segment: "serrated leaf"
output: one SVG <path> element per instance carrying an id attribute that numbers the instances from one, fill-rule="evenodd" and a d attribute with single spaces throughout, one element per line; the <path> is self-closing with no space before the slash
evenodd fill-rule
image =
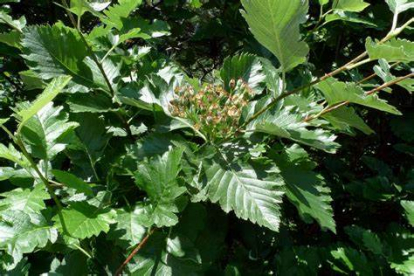
<path id="1" fill-rule="evenodd" d="M 64 150 L 71 141 L 72 136 L 74 132 L 72 131 L 79 125 L 74 122 L 68 122 L 68 113 L 62 112 L 63 107 L 54 108 L 52 103 L 49 103 L 41 109 L 37 114 L 24 122 L 24 126 L 22 127 L 21 132 L 23 139 L 28 146 L 33 156 L 46 160 L 51 160 L 59 153 Z M 28 113 L 26 114 L 32 114 L 33 112 Z M 26 117 L 28 115 L 22 115 Z"/>
<path id="2" fill-rule="evenodd" d="M 369 6 L 369 3 L 367 3 L 362 0 L 334 0 L 334 2 L 332 8 L 335 10 L 340 10 L 354 12 L 360 12 L 362 11 Z"/>
<path id="3" fill-rule="evenodd" d="M 353 272 L 359 275 L 373 275 L 373 269 L 366 257 L 363 253 L 349 247 L 340 247 L 336 249 L 331 251 L 331 254 L 335 261 L 332 264 L 335 271 L 347 273 Z"/>
<path id="4" fill-rule="evenodd" d="M 101 93 L 97 94 L 92 94 L 90 93 L 86 94 L 80 93 L 76 93 L 68 98 L 66 102 L 67 102 L 72 113 L 82 113 L 86 112 L 95 113 L 103 113 L 111 111 L 112 107 L 112 100 L 106 95 Z"/>
<path id="5" fill-rule="evenodd" d="M 0 33 L 0 42 L 16 48 L 19 49 L 21 48 L 20 42 L 21 38 L 21 33 L 15 30 L 14 30 L 7 33 Z"/>
<path id="6" fill-rule="evenodd" d="M 369 37 L 368 37 L 365 44 L 367 52 L 368 52 L 370 59 L 374 60 L 377 59 L 384 59 L 390 62 L 410 62 L 414 61 L 414 42 L 404 39 L 394 38 L 386 42 L 380 43 L 378 41 L 374 41 Z"/>
<path id="7" fill-rule="evenodd" d="M 345 228 L 345 231 L 354 243 L 362 249 L 364 249 L 368 250 L 377 255 L 378 255 L 382 254 L 383 248 L 383 246 L 377 234 L 358 226 L 349 226 Z"/>
<path id="8" fill-rule="evenodd" d="M 43 216 L 39 214 L 28 214 L 19 210 L 18 210 L 3 212 L 2 215 L 2 219 L 0 222 L 0 247 L 5 248 L 7 253 L 13 257 L 15 263 L 19 262 L 25 253 L 31 253 L 37 248 L 45 247 L 48 241 L 55 242 L 57 238 L 57 230 L 48 225 Z"/>
<path id="9" fill-rule="evenodd" d="M 29 178 L 31 177 L 27 170 L 21 169 L 17 169 L 10 167 L 0 167 L 0 181 L 2 181 L 14 178 Z"/>
<path id="10" fill-rule="evenodd" d="M 249 164 L 223 163 L 224 160 L 212 160 L 211 164 L 206 165 L 206 188 L 208 198 L 214 203 L 218 202 L 223 210 L 227 213 L 233 210 L 237 217 L 238 217 L 268 228 L 274 231 L 278 231 L 280 222 L 280 206 L 284 192 L 283 185 L 283 180 L 271 172 L 267 172 L 264 166 L 258 171 L 260 165 L 253 167 Z"/>
<path id="11" fill-rule="evenodd" d="M 322 129 L 311 130 L 307 129 L 309 125 L 303 121 L 300 115 L 292 113 L 287 109 L 282 109 L 275 114 L 267 113 L 253 122 L 248 126 L 248 130 L 256 132 L 265 133 L 289 139 L 299 143 L 323 150 L 330 153 L 334 153 L 340 145 L 334 142 L 337 137 Z"/>
<path id="12" fill-rule="evenodd" d="M 345 131 L 349 132 L 351 127 L 355 128 L 359 130 L 368 135 L 375 133 L 363 120 L 362 118 L 358 116 L 354 109 L 351 107 L 342 107 L 338 109 L 328 113 L 323 116 L 323 118 L 330 122 L 335 128 Z"/>
<path id="13" fill-rule="evenodd" d="M 22 32 L 23 29 L 26 25 L 26 20 L 25 16 L 23 16 L 16 20 L 13 20 L 13 18 L 5 12 L 4 11 L 0 11 L 0 24 L 6 24 L 8 25 L 14 29 L 20 32 Z"/>
<path id="14" fill-rule="evenodd" d="M 89 184 L 85 182 L 81 179 L 70 173 L 64 171 L 56 170 L 52 170 L 53 175 L 55 176 L 57 180 L 66 186 L 74 189 L 78 192 L 80 193 L 84 193 L 86 195 L 91 196 L 93 195 L 93 191 Z"/>
<path id="15" fill-rule="evenodd" d="M 247 83 L 250 88 L 257 94 L 261 93 L 264 88 L 263 82 L 266 77 L 262 71 L 262 66 L 258 59 L 255 55 L 249 54 L 240 54 L 242 55 L 227 58 L 224 61 L 222 69 L 220 71 L 220 75 L 223 81 L 225 89 L 228 91 L 231 91 L 230 82 L 232 80 L 236 81 L 240 79 Z"/>
<path id="16" fill-rule="evenodd" d="M 96 164 L 102 156 L 112 136 L 107 132 L 104 120 L 95 114 L 89 113 L 78 113 L 72 116 L 75 121 L 79 123 L 79 127 L 76 130 L 76 134 L 79 139 L 71 147 L 72 151 L 69 152 L 69 156 L 74 164 L 76 166 L 88 173 L 94 173 Z"/>
<path id="17" fill-rule="evenodd" d="M 39 77 L 46 80 L 63 75 L 67 75 L 72 76 L 74 82 L 89 88 L 99 88 L 108 92 L 110 91 L 105 80 L 95 62 L 90 59 L 88 49 L 77 32 L 76 30 L 64 26 L 59 23 L 52 26 L 45 25 L 41 26 L 32 26 L 25 29 L 22 41 L 24 57 L 30 69 L 37 73 Z M 110 82 L 113 82 L 114 77 L 118 74 L 118 67 L 122 63 L 114 64 L 109 58 L 104 61 L 102 66 Z"/>
<path id="18" fill-rule="evenodd" d="M 22 211 L 26 213 L 37 213 L 46 208 L 44 201 L 50 199 L 50 196 L 43 185 L 38 184 L 32 189 L 24 189 L 18 188 L 11 191 L 0 194 L 3 199 L 0 200 L 0 206 L 4 205 L 8 206 L 7 210 L 16 211 Z"/>
<path id="19" fill-rule="evenodd" d="M 171 276 L 176 275 L 197 275 L 197 272 L 201 269 L 200 265 L 194 263 L 194 262 L 185 260 L 174 256 L 166 251 L 166 236 L 161 233 L 154 233 L 150 238 L 145 248 L 130 262 L 129 267 L 130 275 L 148 276 L 153 275 Z"/>
<path id="20" fill-rule="evenodd" d="M 71 0 L 70 3 L 70 11 L 78 16 L 82 16 L 85 12 L 89 12 L 94 15 L 100 17 L 100 12 L 106 9 L 111 3 L 111 1 L 102 1 L 96 0 L 92 1 L 88 0 Z"/>
<path id="21" fill-rule="evenodd" d="M 52 262 L 50 271 L 48 275 L 58 276 L 73 275 L 88 275 L 88 269 L 87 258 L 84 254 L 79 251 L 72 251 L 74 252 L 67 253 L 64 258 L 60 262 L 59 258 L 55 258 Z"/>
<path id="22" fill-rule="evenodd" d="M 407 219 L 412 226 L 414 226 L 414 201 L 401 200 L 401 204 L 405 211 Z"/>
<path id="23" fill-rule="evenodd" d="M 336 11 L 332 14 L 328 14 L 325 18 L 325 22 L 327 23 L 339 20 L 344 21 L 355 23 L 359 23 L 367 26 L 374 27 L 378 26 L 375 23 L 364 18 L 359 17 L 357 14 L 340 10 Z"/>
<path id="24" fill-rule="evenodd" d="M 121 0 L 117 2 L 119 3 L 109 7 L 106 11 L 105 9 L 104 13 L 106 16 L 106 18 L 102 18 L 102 21 L 106 24 L 111 27 L 115 27 L 116 29 L 121 30 L 123 27 L 124 20 L 128 19 L 129 15 L 142 3 L 142 0 Z"/>
<path id="25" fill-rule="evenodd" d="M 143 226 L 148 224 L 148 216 L 145 209 L 142 205 L 138 205 L 132 210 L 127 210 L 121 209 L 117 210 L 117 223 L 115 228 L 108 233 L 109 238 L 114 239 L 116 243 L 123 247 L 128 248 L 135 246 L 143 239 L 146 233 L 146 228 Z"/>
<path id="26" fill-rule="evenodd" d="M 64 75 L 70 75 L 80 82 L 91 84 L 91 74 L 90 70 L 83 62 L 87 55 L 87 47 L 82 43 L 81 39 L 75 30 L 57 24 L 52 26 L 32 26 L 27 28 L 24 33 L 22 44 L 24 48 L 25 58 L 32 70 L 36 72 L 44 79 L 48 79 Z"/>
<path id="27" fill-rule="evenodd" d="M 69 208 L 62 209 L 62 215 L 68 232 L 72 237 L 82 239 L 89 238 L 93 236 L 98 236 L 102 232 L 108 232 L 110 228 L 110 224 L 116 223 L 116 214 L 115 210 L 100 209 L 96 207 L 85 202 L 79 202 L 75 203 L 72 203 Z M 60 231 L 64 231 L 59 219 L 56 215 L 53 219 L 59 227 Z"/>
<path id="28" fill-rule="evenodd" d="M 385 100 L 381 100 L 376 94 L 366 95 L 364 91 L 361 87 L 354 83 L 349 83 L 341 82 L 333 78 L 330 78 L 316 85 L 317 88 L 323 93 L 325 97 L 327 102 L 331 105 L 347 101 L 383 111 L 393 114 L 398 115 L 402 114 L 394 107 L 388 104 Z"/>
<path id="29" fill-rule="evenodd" d="M 390 72 L 391 68 L 391 67 L 384 58 L 379 60 L 379 65 L 375 66 L 374 69 L 375 73 L 385 82 L 389 82 L 394 80 L 397 78 Z M 410 93 L 414 92 L 414 80 L 413 78 L 409 78 L 401 81 L 396 84 L 397 85 L 406 89 Z"/>
<path id="30" fill-rule="evenodd" d="M 20 117 L 20 127 L 24 125 L 31 118 L 35 115 L 55 98 L 69 82 L 72 78 L 69 76 L 60 76 L 55 78 L 48 84 L 46 88 L 28 108 L 25 108 L 19 111 L 18 114 Z"/>
<path id="31" fill-rule="evenodd" d="M 289 200 L 295 205 L 305 222 L 311 222 L 311 218 L 315 219 L 323 229 L 329 229 L 336 234 L 336 225 L 333 216 L 333 210 L 331 206 L 332 198 L 330 195 L 330 189 L 326 185 L 323 176 L 312 171 L 313 165 L 308 164 L 313 162 L 309 158 L 308 154 L 302 149 L 295 144 L 284 152 L 278 153 L 274 155 L 274 159 L 282 177 L 286 185 L 286 194 Z"/>
<path id="32" fill-rule="evenodd" d="M 176 214 L 179 210 L 177 202 L 178 198 L 186 191 L 186 188 L 179 185 L 178 180 L 178 175 L 181 170 L 181 164 L 180 164 L 183 152 L 183 148 L 177 148 L 167 152 L 160 157 L 157 157 L 146 163 L 141 164 L 135 174 L 136 184 L 147 193 L 150 203 L 147 207 L 148 213 L 150 217 L 150 222 L 158 227 L 168 226 L 172 226 L 179 222 Z"/>
<path id="33" fill-rule="evenodd" d="M 15 147 L 11 144 L 10 143 L 8 147 L 4 146 L 6 145 L 0 144 L 0 158 L 6 159 L 15 163 L 24 168 L 26 168 L 30 167 L 30 163 L 24 155 L 15 149 Z"/>
<path id="34" fill-rule="evenodd" d="M 299 25 L 305 22 L 308 9 L 308 0 L 294 0 L 290 1 L 280 0 L 242 0 L 242 4 L 245 10 L 241 12 L 249 26 L 251 31 L 257 40 L 277 57 L 282 67 L 285 72 L 290 70 L 306 61 L 306 57 L 310 49 L 304 41 L 300 41 Z"/>

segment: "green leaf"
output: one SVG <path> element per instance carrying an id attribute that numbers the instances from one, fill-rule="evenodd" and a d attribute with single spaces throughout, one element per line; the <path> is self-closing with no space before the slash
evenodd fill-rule
<path id="1" fill-rule="evenodd" d="M 401 200 L 401 204 L 404 209 L 408 220 L 411 225 L 414 226 L 414 201 Z"/>
<path id="2" fill-rule="evenodd" d="M 414 42 L 404 39 L 394 38 L 388 41 L 383 43 L 379 43 L 378 41 L 374 41 L 369 37 L 368 37 L 365 45 L 370 58 L 371 60 L 380 59 L 384 59 L 389 62 L 410 62 L 414 61 Z"/>
<path id="3" fill-rule="evenodd" d="M 102 21 L 109 26 L 117 29 L 120 30 L 123 28 L 124 24 L 124 20 L 128 19 L 129 15 L 140 5 L 142 4 L 142 0 L 119 0 L 117 4 L 110 7 L 106 10 L 104 12 L 107 18 L 103 18 Z"/>
<path id="4" fill-rule="evenodd" d="M 18 210 L 2 212 L 2 219 L 0 222 L 0 247 L 5 249 L 7 253 L 13 257 L 15 263 L 19 262 L 25 253 L 31 253 L 37 248 L 42 248 L 46 246 L 49 241 L 53 243 L 57 238 L 57 233 L 56 229 L 49 226 L 43 216 L 39 214 L 27 214 L 26 212 Z"/>
<path id="5" fill-rule="evenodd" d="M 336 228 L 335 221 L 333 217 L 333 210 L 331 206 L 332 199 L 330 195 L 330 189 L 326 186 L 324 178 L 319 174 L 312 171 L 314 166 L 307 153 L 301 148 L 294 144 L 284 152 L 274 154 L 274 159 L 282 177 L 286 185 L 286 194 L 289 200 L 295 205 L 303 219 L 309 223 L 313 221 L 309 218 L 315 219 L 323 229 L 329 229 L 336 234 Z"/>
<path id="6" fill-rule="evenodd" d="M 346 247 L 340 247 L 330 252 L 334 260 L 332 263 L 333 269 L 339 272 L 344 272 L 342 273 L 348 274 L 355 271 L 356 275 L 372 275 L 373 268 L 368 261 L 366 257 L 363 253 L 356 250 L 352 248 Z"/>
<path id="7" fill-rule="evenodd" d="M 5 124 L 5 123 L 9 121 L 8 117 L 7 119 L 0 118 L 0 127 Z"/>
<path id="8" fill-rule="evenodd" d="M 249 54 L 240 54 L 242 55 L 226 58 L 224 61 L 223 67 L 220 71 L 220 75 L 224 83 L 224 86 L 227 91 L 231 91 L 230 82 L 232 80 L 236 81 L 240 79 L 247 83 L 250 88 L 254 90 L 256 94 L 260 94 L 264 88 L 263 82 L 265 78 L 265 76 L 262 71 L 262 66 L 258 59 L 255 55 Z"/>
<path id="9" fill-rule="evenodd" d="M 379 99 L 376 94 L 366 95 L 364 90 L 361 87 L 354 83 L 349 83 L 341 82 L 333 78 L 330 78 L 326 80 L 316 85 L 316 86 L 324 95 L 329 105 L 334 105 L 342 102 L 347 101 L 383 111 L 393 114 L 398 115 L 402 114 L 394 107 L 390 105 L 384 100 Z"/>
<path id="10" fill-rule="evenodd" d="M 362 0 L 334 0 L 334 2 L 332 8 L 335 10 L 340 10 L 354 12 L 360 12 L 364 10 L 365 8 L 369 6 L 370 5 Z"/>
<path id="11" fill-rule="evenodd" d="M 381 255 L 383 251 L 383 245 L 380 240 L 377 234 L 358 226 L 346 226 L 345 231 L 354 243 L 362 249 L 368 250 L 377 255 Z"/>
<path id="12" fill-rule="evenodd" d="M 255 166 L 248 164 L 227 163 L 220 158 L 206 164 L 205 172 L 206 176 L 206 191 L 209 199 L 214 203 L 218 202 L 223 210 L 227 213 L 233 210 L 237 217 L 257 224 L 268 228 L 274 231 L 278 231 L 280 222 L 280 206 L 284 192 L 283 186 L 284 184 L 282 179 L 276 175 L 274 168 L 269 168 L 261 164 L 255 164 Z"/>
<path id="13" fill-rule="evenodd" d="M 70 207 L 62 210 L 62 215 L 65 222 L 68 234 L 75 238 L 83 239 L 92 237 L 93 236 L 98 236 L 102 232 L 108 232 L 110 228 L 110 224 L 116 223 L 116 214 L 115 210 L 100 209 L 96 207 L 85 202 L 80 202 L 76 203 L 72 203 Z M 63 228 L 57 215 L 53 219 L 57 224 L 61 232 Z"/>
<path id="14" fill-rule="evenodd" d="M 286 108 L 276 112 L 276 114 L 266 113 L 261 117 L 252 122 L 248 127 L 248 131 L 251 131 L 270 134 L 291 140 L 312 147 L 323 150 L 329 153 L 334 153 L 340 145 L 334 142 L 337 137 L 322 129 L 310 130 L 306 128 L 310 125 L 302 121 L 303 120 L 300 115 L 292 113 Z"/>
<path id="15" fill-rule="evenodd" d="M 21 118 L 20 119 L 20 128 L 31 118 L 39 112 L 43 108 L 53 100 L 63 89 L 68 84 L 71 79 L 71 76 L 59 76 L 51 81 L 46 88 L 29 107 L 19 111 L 18 114 Z"/>
<path id="16" fill-rule="evenodd" d="M 26 20 L 25 16 L 23 16 L 16 20 L 13 20 L 13 18 L 5 12 L 4 11 L 0 11 L 0 24 L 5 24 L 11 27 L 21 33 L 23 29 L 26 25 Z"/>
<path id="17" fill-rule="evenodd" d="M 161 233 L 154 233 L 150 238 L 146 246 L 134 258 L 129 265 L 129 269 L 130 275 L 143 275 L 147 276 L 154 275 L 170 276 L 177 275 L 198 275 L 200 268 L 200 266 L 189 260 L 177 257 L 167 252 L 166 235 Z"/>
<path id="18" fill-rule="evenodd" d="M 110 92 L 105 80 L 95 62 L 90 58 L 88 49 L 76 30 L 64 26 L 59 23 L 52 26 L 45 25 L 43 26 L 32 26 L 25 29 L 22 42 L 24 57 L 30 69 L 37 73 L 39 77 L 46 80 L 63 75 L 67 75 L 72 76 L 75 83 L 91 88 L 98 88 Z M 113 84 L 114 79 L 118 74 L 118 67 L 121 63 L 115 65 L 108 57 L 104 62 L 102 66 L 109 80 Z"/>
<path id="19" fill-rule="evenodd" d="M 398 14 L 410 9 L 414 8 L 414 2 L 411 0 L 385 0 L 385 1 L 389 6 L 391 10 L 392 11 L 396 14 Z"/>
<path id="20" fill-rule="evenodd" d="M 23 169 L 17 169 L 9 167 L 0 167 L 0 181 L 9 180 L 7 179 L 12 179 L 17 178 L 15 179 L 22 178 L 32 178 L 32 177 L 28 172 L 27 170 Z"/>
<path id="21" fill-rule="evenodd" d="M 111 111 L 112 107 L 112 100 L 106 95 L 102 93 L 94 94 L 90 93 L 86 94 L 80 93 L 76 93 L 68 98 L 66 101 L 70 108 L 71 112 L 76 113 L 82 113 L 86 112 L 95 113 L 103 113 Z"/>
<path id="22" fill-rule="evenodd" d="M 104 1 L 95 0 L 91 1 L 81 0 L 71 0 L 70 3 L 70 11 L 80 17 L 86 12 L 90 12 L 92 14 L 96 16 L 101 17 L 99 12 L 100 12 L 107 8 L 111 3 L 111 0 L 102 2 Z"/>
<path id="23" fill-rule="evenodd" d="M 344 21 L 363 24 L 367 26 L 374 27 L 378 27 L 375 23 L 368 20 L 360 17 L 356 14 L 351 12 L 347 12 L 341 10 L 337 11 L 336 11 L 332 14 L 328 14 L 325 18 L 325 22 L 327 23 L 339 20 Z"/>
<path id="24" fill-rule="evenodd" d="M 30 167 L 30 163 L 24 155 L 15 149 L 15 147 L 11 144 L 9 144 L 9 147 L 4 146 L 6 145 L 0 144 L 0 158 L 6 159 L 12 162 L 17 164 L 23 168 L 26 168 Z"/>
<path id="25" fill-rule="evenodd" d="M 138 205 L 132 210 L 117 209 L 117 223 L 115 229 L 108 233 L 108 237 L 116 241 L 116 243 L 125 248 L 130 248 L 137 245 L 144 237 L 146 233 L 146 229 L 143 225 L 148 224 L 148 216 L 144 207 L 142 206 Z"/>
<path id="26" fill-rule="evenodd" d="M 345 107 L 345 106 L 338 109 L 332 111 L 321 116 L 328 121 L 336 128 L 343 131 L 350 132 L 350 126 L 357 129 L 368 135 L 375 133 L 363 120 L 362 118 L 358 116 L 354 109 L 351 107 Z"/>
<path id="27" fill-rule="evenodd" d="M 275 55 L 278 59 L 284 72 L 288 71 L 305 62 L 309 49 L 307 45 L 304 41 L 300 41 L 299 25 L 305 22 L 308 9 L 308 0 L 302 1 L 296 0 L 292 1 L 278 0 L 241 0 L 245 10 L 241 12 L 250 27 L 250 30 L 258 41 Z"/>
<path id="28" fill-rule="evenodd" d="M 50 196 L 43 185 L 38 184 L 32 189 L 23 189 L 19 188 L 11 191 L 0 194 L 0 196 L 5 198 L 0 200 L 0 207 L 5 205 L 8 207 L 7 210 L 14 211 L 22 211 L 26 213 L 37 213 L 46 208 L 44 201 L 50 199 Z"/>
<path id="29" fill-rule="evenodd" d="M 186 188 L 181 186 L 178 181 L 178 176 L 181 170 L 181 166 L 180 164 L 183 153 L 183 148 L 177 148 L 168 152 L 159 157 L 154 158 L 147 163 L 140 164 L 135 175 L 137 185 L 146 192 L 149 198 L 150 202 L 148 206 L 148 211 L 150 218 L 150 222 L 158 227 L 168 226 L 172 226 L 179 222 L 176 214 L 179 210 L 178 200 L 182 194 L 186 192 Z"/>
<path id="30" fill-rule="evenodd" d="M 61 262 L 57 256 L 52 262 L 50 271 L 48 275 L 58 276 L 73 275 L 88 275 L 88 267 L 87 258 L 84 254 L 79 251 L 74 251 L 66 254 Z"/>
<path id="31" fill-rule="evenodd" d="M 385 82 L 389 82 L 394 80 L 398 77 L 396 77 L 390 72 L 391 71 L 391 67 L 384 58 L 379 60 L 379 65 L 375 66 L 374 69 L 375 73 Z M 414 92 L 414 79 L 412 78 L 408 78 L 397 83 L 396 85 L 397 85 L 406 89 L 410 93 Z"/>
<path id="32" fill-rule="evenodd" d="M 19 49 L 21 48 L 20 39 L 21 41 L 21 33 L 15 30 L 14 30 L 7 33 L 0 33 L 0 42 L 16 48 Z"/>
<path id="33" fill-rule="evenodd" d="M 78 122 L 79 126 L 76 130 L 76 134 L 79 140 L 71 146 L 71 151 L 69 152 L 69 156 L 74 164 L 76 166 L 85 171 L 88 175 L 90 177 L 89 173 L 93 173 L 97 181 L 98 180 L 95 169 L 95 165 L 101 158 L 111 138 L 111 135 L 107 133 L 106 126 L 104 120 L 95 114 L 89 113 L 78 113 L 71 117 Z"/>
<path id="34" fill-rule="evenodd" d="M 69 75 L 73 77 L 76 82 L 91 84 L 91 74 L 90 70 L 83 62 L 87 55 L 87 49 L 78 34 L 75 30 L 64 26 L 60 24 L 56 24 L 52 26 L 31 26 L 25 29 L 24 36 L 22 42 L 24 49 L 25 56 L 24 57 L 27 61 L 30 68 L 37 73 L 44 79 L 48 79 L 63 75 Z"/>
<path id="35" fill-rule="evenodd" d="M 56 170 L 52 170 L 53 175 L 55 176 L 57 180 L 66 186 L 74 189 L 78 192 L 83 193 L 89 196 L 93 196 L 93 192 L 91 187 L 90 184 L 89 184 L 85 182 L 81 179 L 70 173 L 64 171 Z"/>
<path id="36" fill-rule="evenodd" d="M 52 103 L 49 103 L 41 109 L 36 115 L 25 121 L 21 121 L 25 123 L 21 130 L 21 133 L 24 141 L 29 147 L 31 153 L 36 157 L 46 160 L 51 160 L 59 153 L 65 149 L 72 140 L 73 136 L 73 130 L 79 125 L 74 122 L 68 122 L 68 113 L 62 112 L 63 107 L 54 108 Z M 29 108 L 23 118 L 27 118 L 29 114 L 34 114 L 33 108 Z"/>
<path id="37" fill-rule="evenodd" d="M 329 0 L 318 0 L 320 5 L 323 6 L 329 3 L 331 1 Z"/>

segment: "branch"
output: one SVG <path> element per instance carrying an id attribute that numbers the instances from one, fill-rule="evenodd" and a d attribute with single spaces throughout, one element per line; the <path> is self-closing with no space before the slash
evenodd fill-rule
<path id="1" fill-rule="evenodd" d="M 48 192 L 54 201 L 58 209 L 58 214 L 64 233 L 70 236 L 70 235 L 67 230 L 65 222 L 63 217 L 62 212 L 63 207 L 61 203 L 54 192 L 52 185 L 50 183 L 42 173 L 33 159 L 26 149 L 22 140 L 19 135 L 18 133 L 13 139 L 16 144 L 21 150 L 24 156 L 26 157 L 30 164 L 46 187 L 48 191 Z"/>
<path id="2" fill-rule="evenodd" d="M 407 75 L 402 77 L 397 78 L 389 82 L 387 82 L 365 93 L 366 96 L 368 96 L 378 92 L 383 89 L 389 87 L 402 81 L 409 78 L 414 77 L 414 73 L 411 73 Z M 339 103 L 329 106 L 316 115 L 315 116 L 311 116 L 305 119 L 304 122 L 308 122 L 324 115 L 343 106 L 345 106 L 351 103 L 350 101 L 344 101 Z"/>
<path id="3" fill-rule="evenodd" d="M 237 129 L 237 133 L 238 132 L 258 117 L 275 105 L 281 100 L 289 96 L 297 93 L 305 89 L 321 82 L 342 72 L 353 69 L 370 61 L 372 61 L 369 58 L 363 59 L 368 56 L 368 52 L 365 51 L 347 63 L 346 64 L 308 84 L 295 89 L 288 92 L 283 93 L 273 100 L 265 107 L 261 110 L 256 113 L 248 120 Z M 400 34 L 404 29 L 414 22 L 414 18 L 412 18 L 409 20 L 399 28 L 396 28 L 394 31 L 393 29 L 377 44 L 381 44 Z"/>
<path id="4" fill-rule="evenodd" d="M 135 248 L 127 258 L 117 270 L 115 273 L 115 276 L 117 276 L 121 275 L 122 272 L 125 267 L 138 252 L 147 242 L 150 236 L 155 232 L 156 228 L 153 228 Z"/>

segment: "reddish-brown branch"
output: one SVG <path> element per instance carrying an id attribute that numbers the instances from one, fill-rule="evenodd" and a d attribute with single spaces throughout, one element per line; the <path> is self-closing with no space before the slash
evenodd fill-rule
<path id="1" fill-rule="evenodd" d="M 117 276 L 121 275 L 122 272 L 125 267 L 131 260 L 139 251 L 147 242 L 149 238 L 154 232 L 156 229 L 157 228 L 153 228 L 144 238 L 134 249 L 122 264 L 117 270 L 115 273 L 115 276 Z"/>
<path id="2" fill-rule="evenodd" d="M 389 82 L 387 82 L 365 93 L 366 96 L 371 95 L 378 92 L 379 91 L 386 88 L 398 83 L 404 80 L 409 78 L 414 77 L 414 73 L 411 73 L 407 75 L 402 77 L 397 78 Z M 314 116 L 311 116 L 305 119 L 304 118 L 304 122 L 308 122 L 326 114 L 343 106 L 350 104 L 350 101 L 345 101 L 338 103 L 328 107 L 318 114 Z"/>

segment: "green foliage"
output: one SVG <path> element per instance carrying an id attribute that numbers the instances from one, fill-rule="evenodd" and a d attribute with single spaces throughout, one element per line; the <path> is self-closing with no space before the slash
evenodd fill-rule
<path id="1" fill-rule="evenodd" d="M 249 25 L 251 31 L 257 40 L 274 54 L 278 59 L 281 65 L 283 71 L 288 71 L 305 62 L 309 49 L 305 42 L 300 41 L 299 24 L 303 23 L 308 9 L 308 0 L 304 1 L 295 1 L 289 2 L 281 0 L 270 0 L 258 1 L 246 0 L 241 2 L 246 10 L 242 13 Z"/>
<path id="2" fill-rule="evenodd" d="M 0 0 L 0 138 L 0 275 L 11 275 L 372 275 L 414 275 L 414 183 L 413 84 L 412 0 L 365 1 L 361 0 L 206 0 L 130 1 L 72 0 L 63 2 Z"/>

